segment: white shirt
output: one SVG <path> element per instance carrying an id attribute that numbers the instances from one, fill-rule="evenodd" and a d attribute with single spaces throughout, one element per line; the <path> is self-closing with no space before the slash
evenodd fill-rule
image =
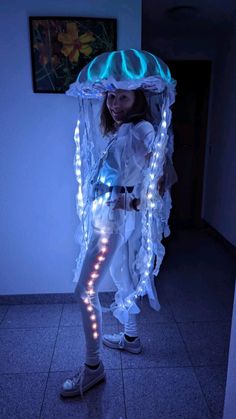
<path id="1" fill-rule="evenodd" d="M 147 154 L 150 152 L 152 143 L 154 139 L 155 133 L 152 124 L 147 121 L 141 121 L 135 125 L 132 123 L 122 124 L 117 132 L 117 133 L 108 150 L 107 156 L 99 172 L 99 179 L 101 182 L 111 186 L 117 185 L 122 186 L 133 186 L 142 181 L 142 170 L 147 166 Z"/>
<path id="2" fill-rule="evenodd" d="M 155 136 L 155 132 L 152 124 L 146 121 L 141 121 L 135 125 L 132 123 L 122 124 L 108 147 L 106 156 L 99 171 L 97 182 L 100 182 L 110 186 L 134 186 L 133 192 L 129 195 L 131 199 L 138 198 L 143 178 L 143 170 L 147 167 L 148 161 L 147 156 L 150 151 Z M 92 208 L 93 215 L 92 220 L 94 227 L 100 229 L 106 229 L 111 232 L 121 232 L 123 236 L 127 239 L 135 227 L 135 219 L 138 214 L 136 211 L 126 211 L 122 209 L 113 209 L 118 195 L 117 191 L 113 190 L 112 192 L 99 197 L 93 201 Z M 107 199 L 114 204 L 106 205 Z"/>

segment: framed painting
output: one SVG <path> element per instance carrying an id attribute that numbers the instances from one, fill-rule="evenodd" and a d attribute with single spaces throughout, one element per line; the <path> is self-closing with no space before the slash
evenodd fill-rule
<path id="1" fill-rule="evenodd" d="M 117 20 L 106 18 L 68 17 L 29 17 L 32 69 L 33 91 L 36 93 L 63 93 L 68 89 L 69 85 L 75 81 L 81 69 L 96 56 L 104 52 L 116 50 L 117 46 Z"/>

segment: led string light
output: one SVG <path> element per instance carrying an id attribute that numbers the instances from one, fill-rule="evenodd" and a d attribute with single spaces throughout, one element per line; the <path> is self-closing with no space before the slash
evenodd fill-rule
<path id="1" fill-rule="evenodd" d="M 88 245 L 88 233 L 87 226 L 85 220 L 86 213 L 85 208 L 85 204 L 83 196 L 82 187 L 81 163 L 81 157 L 80 136 L 80 120 L 78 120 L 77 123 L 74 134 L 74 140 L 76 145 L 75 162 L 74 161 L 76 178 L 78 183 L 78 189 L 76 197 L 77 207 L 77 212 L 81 221 L 83 230 L 84 245 L 85 249 L 83 250 L 87 249 Z"/>
<path id="2" fill-rule="evenodd" d="M 160 198 L 158 195 L 156 188 L 158 173 L 157 168 L 161 166 L 161 162 L 163 161 L 168 138 L 167 133 L 167 123 L 166 118 L 167 114 L 165 109 L 162 114 L 162 120 L 160 126 L 160 130 L 157 135 L 157 139 L 159 136 L 159 141 L 155 141 L 155 147 L 152 156 L 150 167 L 149 178 L 146 195 L 147 201 L 146 211 L 143 214 L 142 225 L 145 226 L 143 233 L 143 246 L 145 249 L 145 266 L 144 270 L 141 274 L 141 277 L 135 292 L 125 299 L 123 303 L 118 304 L 119 309 L 120 308 L 129 310 L 134 303 L 136 299 L 145 294 L 150 281 L 150 276 L 152 269 L 153 248 L 152 247 L 152 228 L 153 210 L 158 210 L 156 203 Z"/>
<path id="3" fill-rule="evenodd" d="M 159 133 L 160 141 L 156 141 L 151 163 L 150 168 L 149 179 L 150 179 L 147 190 L 147 202 L 146 215 L 144 212 L 143 217 L 144 217 L 143 226 L 145 223 L 145 228 L 143 232 L 143 238 L 146 243 L 144 247 L 146 251 L 146 266 L 144 271 L 141 275 L 141 279 L 138 287 L 138 291 L 137 296 L 142 295 L 149 282 L 152 268 L 152 257 L 153 253 L 152 248 L 152 228 L 153 210 L 157 209 L 156 204 L 160 199 L 156 190 L 156 181 L 158 174 L 156 169 L 161 166 L 161 162 L 163 159 L 167 141 L 167 123 L 166 118 L 167 114 L 165 109 L 162 114 L 162 120 L 160 126 L 160 131 Z"/>
<path id="4" fill-rule="evenodd" d="M 99 334 L 97 330 L 98 325 L 97 323 L 96 314 L 94 310 L 92 301 L 92 297 L 95 293 L 94 288 L 94 284 L 97 279 L 99 276 L 99 271 L 101 267 L 101 265 L 105 260 L 105 254 L 107 253 L 109 240 L 107 236 L 106 235 L 105 230 L 101 230 L 101 237 L 98 244 L 99 244 L 99 252 L 98 254 L 93 268 L 94 268 L 90 274 L 87 284 L 86 290 L 85 294 L 87 295 L 83 298 L 84 303 L 87 305 L 87 309 L 90 313 L 91 327 L 93 334 L 93 338 L 96 339 L 98 338 Z"/>
<path id="5" fill-rule="evenodd" d="M 75 170 L 76 178 L 78 183 L 77 202 L 78 210 L 78 214 L 80 215 L 80 219 L 83 214 L 84 207 L 82 189 L 81 167 L 80 145 L 80 132 L 79 125 L 80 127 L 80 122 L 78 119 L 74 134 L 74 140 L 76 144 L 75 164 Z"/>

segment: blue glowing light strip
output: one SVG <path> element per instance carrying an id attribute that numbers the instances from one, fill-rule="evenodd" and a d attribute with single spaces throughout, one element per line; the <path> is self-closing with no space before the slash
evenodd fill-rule
<path id="1" fill-rule="evenodd" d="M 89 81 L 92 81 L 91 69 L 95 62 L 96 62 L 97 58 L 96 56 L 94 59 L 95 60 L 92 60 L 88 67 L 87 72 L 87 76 Z"/>
<path id="2" fill-rule="evenodd" d="M 167 69 L 167 74 L 165 74 L 156 56 L 153 54 L 149 52 L 147 52 L 148 54 L 152 56 L 156 63 L 160 74 L 162 78 L 168 81 L 169 83 L 171 80 L 171 76 L 168 66 Z"/>
<path id="3" fill-rule="evenodd" d="M 131 79 L 139 79 L 143 77 L 146 71 L 147 67 L 146 63 L 142 56 L 137 50 L 133 49 L 132 50 L 139 59 L 140 59 L 141 67 L 140 73 L 138 74 L 134 74 L 133 72 L 129 71 L 127 67 L 125 54 L 123 50 L 120 51 L 120 52 L 122 59 L 122 72 L 123 72 Z"/>
<path id="4" fill-rule="evenodd" d="M 113 57 L 116 53 L 116 51 L 114 51 L 110 53 L 107 60 L 106 59 L 106 63 L 103 73 L 100 73 L 99 78 L 103 79 L 109 76 L 108 71 L 110 69 L 113 58 Z"/>

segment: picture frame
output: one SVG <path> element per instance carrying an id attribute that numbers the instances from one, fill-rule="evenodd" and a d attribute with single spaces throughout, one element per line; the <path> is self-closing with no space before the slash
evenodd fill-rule
<path id="1" fill-rule="evenodd" d="M 109 18 L 69 17 L 40 17 L 30 16 L 29 19 L 32 71 L 33 89 L 34 93 L 65 93 L 71 83 L 75 82 L 78 75 L 81 69 L 96 56 L 104 52 L 116 50 L 117 46 L 117 19 Z"/>

